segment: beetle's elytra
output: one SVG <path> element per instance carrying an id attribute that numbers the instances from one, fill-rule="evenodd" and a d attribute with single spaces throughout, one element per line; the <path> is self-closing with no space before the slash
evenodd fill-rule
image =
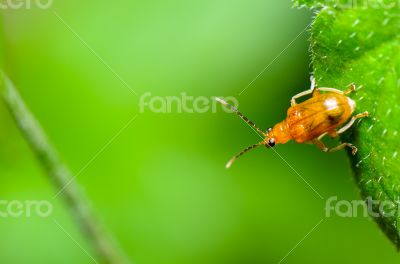
<path id="1" fill-rule="evenodd" d="M 357 147 L 350 143 L 343 143 L 333 148 L 328 148 L 321 140 L 326 134 L 333 138 L 337 137 L 346 131 L 354 124 L 355 120 L 369 116 L 368 111 L 352 116 L 355 110 L 356 104 L 348 95 L 355 91 L 355 85 L 351 84 L 347 90 L 343 91 L 333 88 L 318 88 L 313 77 L 311 79 L 311 88 L 292 97 L 290 106 L 287 112 L 287 118 L 265 132 L 260 129 L 251 121 L 241 113 L 237 109 L 220 98 L 216 100 L 228 107 L 238 115 L 242 119 L 256 130 L 264 139 L 260 142 L 245 149 L 238 154 L 229 161 L 226 167 L 229 168 L 235 160 L 250 150 L 263 145 L 269 148 L 273 147 L 277 144 L 284 144 L 290 140 L 294 140 L 298 143 L 313 143 L 320 149 L 325 152 L 334 152 L 342 149 L 346 147 L 350 147 L 354 156 L 357 151 Z M 296 99 L 312 94 L 312 97 L 301 103 L 296 103 Z"/>

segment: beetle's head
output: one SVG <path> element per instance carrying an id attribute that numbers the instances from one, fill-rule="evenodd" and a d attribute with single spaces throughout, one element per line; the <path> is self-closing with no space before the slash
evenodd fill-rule
<path id="1" fill-rule="evenodd" d="M 265 145 L 267 148 L 271 148 L 275 146 L 276 144 L 276 140 L 274 135 L 274 131 L 273 128 L 268 128 L 266 135 L 265 141 Z"/>
<path id="2" fill-rule="evenodd" d="M 282 121 L 281 123 L 276 124 L 273 128 L 269 128 L 266 133 L 266 136 L 264 142 L 265 142 L 265 146 L 269 148 L 273 147 L 277 144 L 284 144 L 290 140 L 291 138 L 286 121 Z"/>

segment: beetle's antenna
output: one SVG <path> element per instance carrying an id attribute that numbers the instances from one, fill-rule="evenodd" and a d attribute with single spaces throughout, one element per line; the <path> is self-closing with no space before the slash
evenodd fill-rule
<path id="1" fill-rule="evenodd" d="M 237 115 L 244 121 L 252 127 L 259 133 L 264 137 L 266 136 L 266 133 L 264 132 L 255 125 L 255 123 L 250 120 L 245 116 L 236 108 L 224 100 L 220 98 L 216 97 L 216 101 L 217 101 L 223 105 L 227 107 L 231 110 Z"/>
<path id="2" fill-rule="evenodd" d="M 249 151 L 254 149 L 265 144 L 265 142 L 263 141 L 257 144 L 255 144 L 243 150 L 235 156 L 230 160 L 229 161 L 226 165 L 226 168 L 229 169 L 235 161 L 237 159 Z"/>

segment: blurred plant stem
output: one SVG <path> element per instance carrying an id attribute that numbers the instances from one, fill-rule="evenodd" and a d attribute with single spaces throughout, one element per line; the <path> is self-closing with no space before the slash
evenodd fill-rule
<path id="1" fill-rule="evenodd" d="M 113 264 L 128 263 L 112 237 L 104 230 L 92 213 L 89 203 L 81 191 L 77 183 L 73 180 L 73 176 L 66 166 L 61 162 L 56 151 L 49 141 L 46 135 L 38 122 L 28 109 L 12 82 L 5 74 L 0 73 L 0 90 L 3 100 L 10 111 L 19 128 L 35 154 L 46 171 L 50 179 L 54 184 L 57 190 L 63 189 L 61 196 L 66 202 L 70 211 L 74 216 L 78 225 L 96 252 L 99 263 L 108 263 Z"/>

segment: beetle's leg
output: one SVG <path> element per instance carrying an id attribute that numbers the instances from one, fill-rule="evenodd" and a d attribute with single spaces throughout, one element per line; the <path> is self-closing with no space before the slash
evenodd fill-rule
<path id="1" fill-rule="evenodd" d="M 312 92 L 313 97 L 316 96 L 320 95 L 320 89 L 319 88 L 315 88 Z"/>
<path id="2" fill-rule="evenodd" d="M 366 110 L 366 112 L 358 114 L 352 117 L 350 121 L 347 124 L 337 131 L 338 134 L 341 134 L 348 130 L 354 123 L 356 120 L 361 118 L 368 117 L 369 115 L 369 114 Z"/>
<path id="3" fill-rule="evenodd" d="M 291 102 L 291 106 L 297 105 L 296 100 L 297 99 L 307 95 L 312 94 L 314 95 L 318 93 L 319 95 L 319 93 L 315 79 L 313 75 L 312 74 L 310 78 L 311 84 L 311 85 L 310 89 L 302 92 L 292 97 Z"/>
<path id="4" fill-rule="evenodd" d="M 328 151 L 328 147 L 326 147 L 326 146 L 319 138 L 317 139 L 312 140 L 312 143 L 316 145 L 321 151 L 326 152 Z"/>
<path id="5" fill-rule="evenodd" d="M 319 139 L 321 141 L 323 137 L 324 137 L 329 133 L 327 132 L 323 134 L 318 137 L 318 141 Z"/>
<path id="6" fill-rule="evenodd" d="M 352 119 L 343 127 L 337 131 L 330 131 L 327 133 L 325 133 L 320 136 L 312 141 L 318 148 L 325 152 L 335 152 L 341 150 L 346 147 L 350 147 L 352 150 L 352 154 L 355 155 L 358 151 L 357 147 L 350 143 L 343 143 L 333 148 L 329 148 L 322 142 L 322 138 L 327 134 L 331 136 L 332 137 L 336 137 L 348 130 L 354 123 L 357 119 L 366 117 L 370 116 L 368 112 L 364 112 L 356 115 L 352 117 Z"/>
<path id="7" fill-rule="evenodd" d="M 318 88 L 318 90 L 326 92 L 332 92 L 340 94 L 344 94 L 346 93 L 338 89 L 334 88 L 329 88 L 325 87 L 323 88 Z"/>
<path id="8" fill-rule="evenodd" d="M 312 94 L 314 92 L 314 88 L 313 90 L 309 89 L 311 90 L 307 90 L 300 93 L 292 97 L 291 102 L 291 106 L 293 106 L 297 104 L 296 101 L 296 99 L 300 98 L 307 95 Z"/>
<path id="9" fill-rule="evenodd" d="M 328 134 L 331 138 L 335 138 L 339 136 L 338 132 L 335 130 L 331 130 L 333 131 L 329 131 Z"/>
<path id="10" fill-rule="evenodd" d="M 359 150 L 353 144 L 349 143 L 343 143 L 333 148 L 329 148 L 319 139 L 314 139 L 313 142 L 321 151 L 330 153 L 338 151 L 344 149 L 345 147 L 349 147 L 352 149 L 352 153 L 354 156 L 357 152 Z"/>
<path id="11" fill-rule="evenodd" d="M 311 85 L 310 90 L 315 90 L 317 87 L 317 85 L 314 75 L 311 75 L 310 78 Z"/>
<path id="12" fill-rule="evenodd" d="M 328 152 L 334 152 L 344 149 L 346 147 L 347 147 L 351 148 L 352 152 L 352 155 L 356 155 L 357 151 L 358 153 L 358 149 L 357 147 L 350 143 L 343 143 L 333 148 L 328 149 L 327 153 Z"/>
<path id="13" fill-rule="evenodd" d="M 315 79 L 313 75 L 311 75 L 311 85 L 310 90 L 312 90 L 313 97 L 314 96 L 316 96 L 320 94 L 320 91 L 317 84 Z"/>
<path id="14" fill-rule="evenodd" d="M 318 88 L 318 90 L 328 92 L 333 92 L 335 93 L 347 95 L 355 91 L 356 91 L 356 87 L 355 84 L 350 84 L 352 85 L 349 85 L 348 89 L 347 89 L 344 91 L 338 90 L 340 89 L 332 88 L 325 87 L 323 88 Z"/>
<path id="15" fill-rule="evenodd" d="M 349 85 L 348 89 L 344 91 L 344 94 L 347 95 L 352 93 L 356 91 L 356 87 L 354 83 L 353 83 Z"/>

